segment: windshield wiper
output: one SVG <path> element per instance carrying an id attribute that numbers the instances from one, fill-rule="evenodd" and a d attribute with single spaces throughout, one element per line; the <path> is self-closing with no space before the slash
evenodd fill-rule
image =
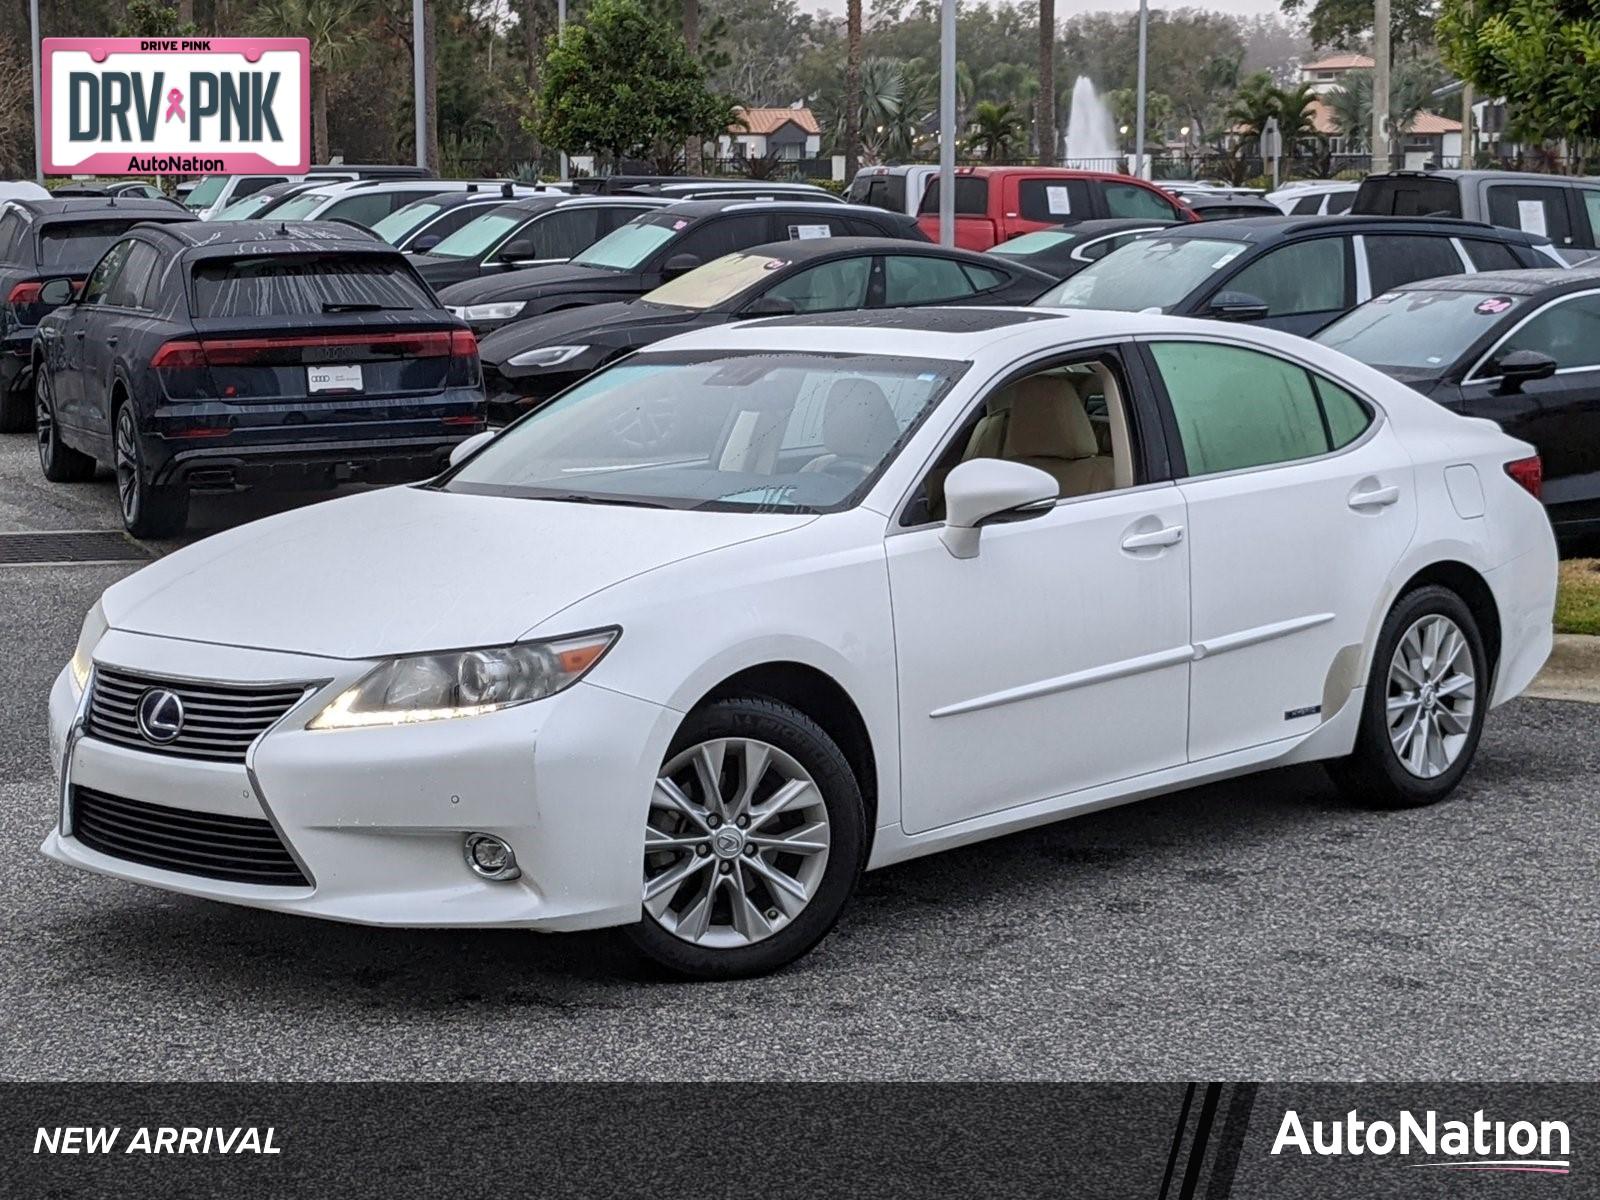
<path id="1" fill-rule="evenodd" d="M 532 499 L 619 506 L 629 506 L 662 509 L 667 509 L 675 506 L 655 501 L 580 493 L 566 493 L 560 494 L 531 496 Z"/>
<path id="2" fill-rule="evenodd" d="M 412 311 L 411 306 L 407 305 L 391 305 L 368 302 L 343 302 L 327 301 L 322 304 L 321 308 L 323 312 L 365 312 L 388 311 Z"/>

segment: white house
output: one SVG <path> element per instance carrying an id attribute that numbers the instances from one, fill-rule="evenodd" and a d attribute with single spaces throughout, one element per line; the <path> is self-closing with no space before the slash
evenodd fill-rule
<path id="1" fill-rule="evenodd" d="M 812 158 L 820 155 L 821 129 L 810 108 L 797 104 L 790 107 L 735 108 L 740 123 L 733 124 L 718 140 L 719 156 L 726 158 L 756 158 L 771 157 L 787 159 Z"/>

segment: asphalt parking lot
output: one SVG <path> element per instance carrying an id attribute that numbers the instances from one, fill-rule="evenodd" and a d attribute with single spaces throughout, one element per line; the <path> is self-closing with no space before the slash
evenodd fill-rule
<path id="1" fill-rule="evenodd" d="M 1296 768 L 1171 796 L 877 872 L 824 946 L 779 977 L 726 985 L 677 985 L 646 975 L 604 935 L 378 931 L 231 908 L 67 870 L 37 853 L 55 809 L 45 733 L 45 695 L 94 596 L 131 566 L 0 567 L 0 639 L 5 703 L 0 710 L 0 1071 L 10 1080 L 1222 1078 L 1587 1080 L 1600 1072 L 1597 856 L 1600 826 L 1600 707 L 1523 699 L 1493 715 L 1476 768 L 1453 800 L 1432 810 L 1376 815 L 1346 807 L 1315 768 Z M 43 483 L 27 436 L 0 437 L 0 531 L 118 528 L 110 479 L 76 487 Z M 199 534 L 295 500 L 197 505 Z"/>

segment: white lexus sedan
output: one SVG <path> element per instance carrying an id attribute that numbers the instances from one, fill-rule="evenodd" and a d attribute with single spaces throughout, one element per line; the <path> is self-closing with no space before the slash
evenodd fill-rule
<path id="1" fill-rule="evenodd" d="M 1285 763 L 1324 760 L 1353 799 L 1380 807 L 1426 804 L 1448 795 L 1471 764 L 1487 712 L 1527 686 L 1550 649 L 1557 558 L 1531 449 L 1325 347 L 1263 329 L 1123 313 L 938 308 L 742 321 L 669 340 L 595 375 L 504 431 L 466 442 L 451 468 L 430 482 L 354 495 L 223 532 L 163 558 L 105 591 L 51 694 L 51 731 L 61 775 L 59 822 L 43 852 L 71 865 L 196 896 L 358 923 L 569 930 L 618 925 L 650 959 L 690 977 L 730 977 L 778 968 L 811 948 L 837 920 L 862 871 L 1109 805 Z"/>

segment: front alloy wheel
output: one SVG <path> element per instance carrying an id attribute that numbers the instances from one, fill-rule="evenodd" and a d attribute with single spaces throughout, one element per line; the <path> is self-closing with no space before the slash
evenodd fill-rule
<path id="1" fill-rule="evenodd" d="M 866 855 L 867 822 L 859 783 L 840 747 L 809 715 L 787 704 L 759 695 L 722 698 L 696 709 L 685 720 L 668 751 L 653 788 L 644 827 L 642 919 L 624 932 L 637 948 L 656 963 L 679 974 L 700 979 L 736 978 L 774 970 L 803 955 L 833 927 L 856 884 Z"/>

